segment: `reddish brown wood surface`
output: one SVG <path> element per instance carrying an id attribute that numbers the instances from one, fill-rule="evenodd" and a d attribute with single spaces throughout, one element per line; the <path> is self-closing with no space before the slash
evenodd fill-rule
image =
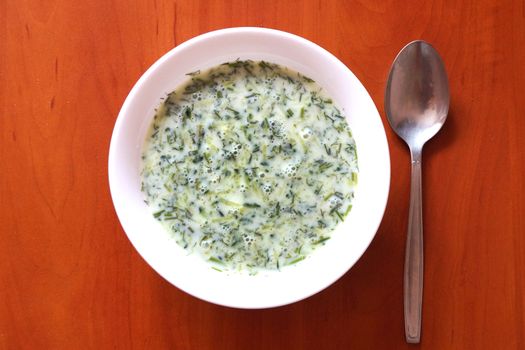
<path id="1" fill-rule="evenodd" d="M 407 149 L 389 128 L 384 116 L 383 97 L 388 68 L 400 48 L 413 39 L 428 39 L 441 53 L 448 71 L 451 88 L 451 111 L 444 129 L 426 147 L 424 157 L 425 281 L 422 345 L 423 349 L 525 349 L 525 137 L 525 5 L 523 1 L 219 1 L 66 1 L 0 0 L 0 349 L 77 349 L 81 348 L 162 349 L 382 349 L 415 348 L 404 343 L 402 296 L 403 261 L 408 209 L 409 161 Z M 276 28 L 301 35 L 331 51 L 356 74 L 371 94 L 382 116 L 390 146 L 392 169 L 391 191 L 385 216 L 374 242 L 354 268 L 330 288 L 304 301 L 277 309 L 250 311 L 219 307 L 190 297 L 160 278 L 136 253 L 119 225 L 108 191 L 107 156 L 111 133 L 118 111 L 132 85 L 151 63 L 171 48 L 192 37 L 214 29 L 246 25 Z"/>

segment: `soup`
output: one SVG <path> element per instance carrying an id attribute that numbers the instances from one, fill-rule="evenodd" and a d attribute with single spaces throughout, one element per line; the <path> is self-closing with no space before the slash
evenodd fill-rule
<path id="1" fill-rule="evenodd" d="M 190 80 L 168 95 L 157 110 L 143 148 L 142 165 L 142 190 L 154 216 L 184 249 L 202 256 L 215 270 L 240 270 L 279 269 L 298 263 L 320 246 L 328 244 L 332 231 L 350 212 L 358 175 L 356 145 L 345 117 L 319 85 L 311 79 L 285 67 L 263 61 L 237 60 L 207 70 L 190 73 Z"/>

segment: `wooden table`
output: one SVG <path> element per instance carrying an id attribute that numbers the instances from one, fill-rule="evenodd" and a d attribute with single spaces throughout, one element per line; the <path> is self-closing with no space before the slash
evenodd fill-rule
<path id="1" fill-rule="evenodd" d="M 525 5 L 523 1 L 286 1 L 58 1 L 0 1 L 0 349 L 77 349 L 81 348 L 162 349 L 380 349 L 416 348 L 404 342 L 402 285 L 409 188 L 409 158 L 407 149 L 389 128 L 384 115 L 383 94 L 390 64 L 399 50 L 410 40 L 422 38 L 434 44 L 445 60 L 451 87 L 451 111 L 444 129 L 426 147 L 424 156 L 425 282 L 422 349 L 525 349 L 525 97 Z M 351 271 L 326 290 L 302 302 L 276 309 L 252 311 L 222 308 L 190 297 L 162 279 L 142 260 L 126 238 L 113 209 L 107 181 L 107 155 L 112 128 L 123 100 L 139 76 L 162 54 L 191 37 L 215 29 L 233 26 L 264 26 L 292 32 L 313 41 L 335 54 L 355 73 L 369 91 L 382 116 L 390 146 L 392 169 L 391 193 L 382 225 L 369 249 Z"/>

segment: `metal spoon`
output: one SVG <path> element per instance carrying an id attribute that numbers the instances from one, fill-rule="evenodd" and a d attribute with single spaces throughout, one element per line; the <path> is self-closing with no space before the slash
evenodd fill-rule
<path id="1" fill-rule="evenodd" d="M 411 174 L 410 203 L 404 273 L 404 300 L 405 334 L 408 343 L 419 343 L 421 332 L 421 317 L 423 286 L 423 232 L 422 209 L 421 167 L 422 146 L 440 130 L 446 119 L 449 106 L 449 90 L 447 77 L 444 65 L 437 51 L 429 44 L 424 41 L 413 41 L 402 49 L 392 64 L 385 93 L 385 108 L 388 120 L 393 129 L 407 144 L 410 150 L 412 167 Z"/>

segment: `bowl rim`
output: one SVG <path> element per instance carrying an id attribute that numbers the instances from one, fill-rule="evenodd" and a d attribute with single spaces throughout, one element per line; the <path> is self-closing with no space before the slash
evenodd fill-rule
<path id="1" fill-rule="evenodd" d="M 111 197 L 121 226 L 135 249 L 148 265 L 171 284 L 197 298 L 216 304 L 230 307 L 248 309 L 255 309 L 276 307 L 293 303 L 307 298 L 327 288 L 338 280 L 356 264 L 370 245 L 378 230 L 383 218 L 388 200 L 390 185 L 390 154 L 384 126 L 376 106 L 365 87 L 348 67 L 335 56 L 320 46 L 300 36 L 279 30 L 259 27 L 235 27 L 211 31 L 192 38 L 176 46 L 163 55 L 146 70 L 133 86 L 121 107 L 111 137 L 108 161 L 108 175 Z M 144 84 L 154 72 L 169 61 L 180 52 L 191 46 L 197 45 L 206 40 L 234 34 L 244 34 L 257 34 L 278 36 L 287 40 L 291 40 L 318 52 L 334 63 L 343 67 L 351 74 L 364 90 L 366 96 L 373 105 L 382 128 L 381 139 L 378 147 L 383 147 L 385 171 L 382 196 L 377 204 L 378 220 L 369 228 L 372 232 L 362 250 L 354 258 L 343 272 L 332 278 L 331 282 L 327 283 L 300 295 L 279 301 L 257 303 L 253 304 L 240 302 L 239 303 L 225 302 L 200 295 L 194 291 L 174 283 L 171 279 L 160 271 L 150 262 L 130 235 L 126 227 L 122 209 L 118 207 L 118 194 L 115 188 L 117 162 L 116 145 L 121 136 L 122 128 L 125 122 L 125 117 L 129 112 L 129 107 L 142 89 Z"/>

